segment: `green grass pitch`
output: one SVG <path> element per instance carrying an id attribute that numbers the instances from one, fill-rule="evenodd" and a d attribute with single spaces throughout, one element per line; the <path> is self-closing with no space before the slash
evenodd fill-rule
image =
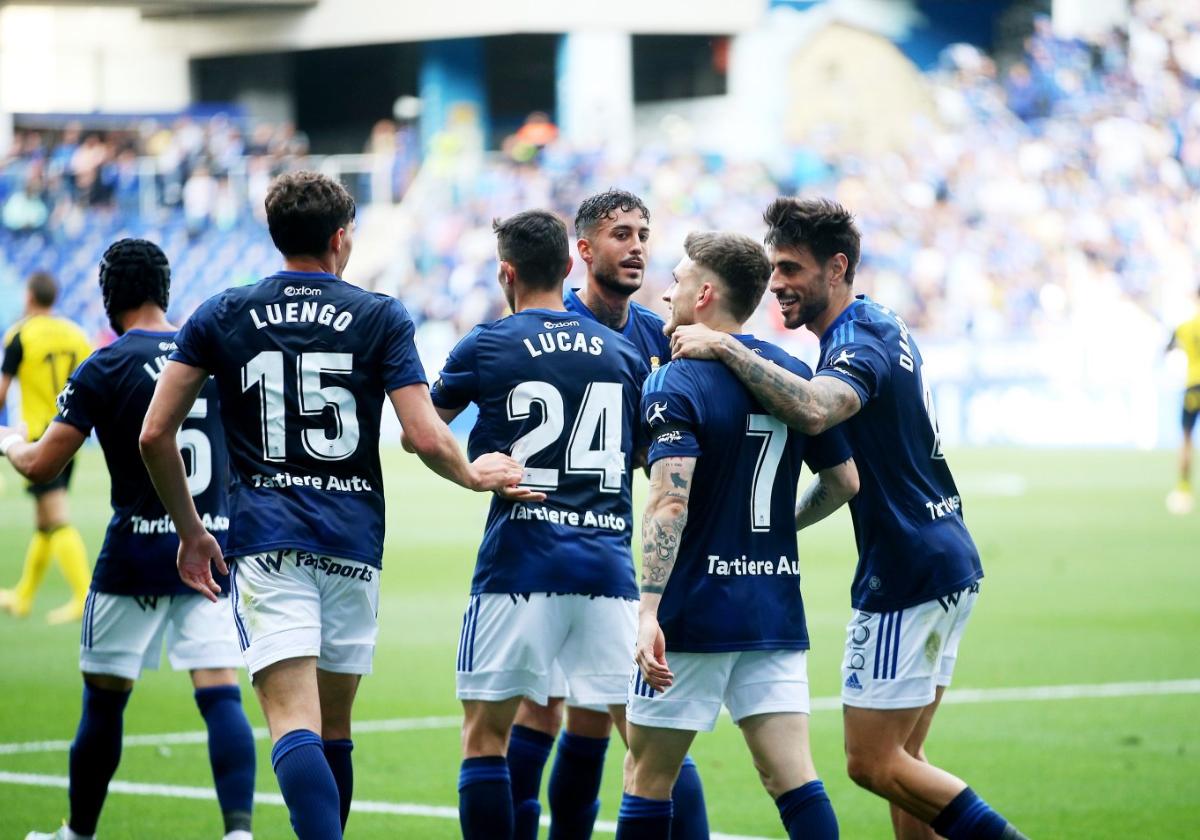
<path id="1" fill-rule="evenodd" d="M 954 688 L 967 689 L 1174 681 L 1200 678 L 1200 514 L 1172 518 L 1162 504 L 1174 474 L 1170 453 L 987 450 L 952 453 L 968 520 L 982 552 L 987 576 L 958 664 Z M 1032 838 L 1144 838 L 1200 836 L 1200 699 L 1195 686 L 1181 693 L 1074 699 L 1023 699 L 947 705 L 940 712 L 927 749 L 932 760 L 963 777 Z M 438 480 L 396 449 L 385 451 L 389 524 L 375 674 L 364 681 L 356 708 L 356 721 L 456 715 L 453 684 L 455 646 L 486 500 Z M 0 744 L 71 739 L 79 712 L 78 627 L 47 627 L 43 614 L 67 597 L 60 575 L 51 569 L 31 619 L 0 618 Z M 356 800 L 454 807 L 459 735 L 453 724 L 413 731 L 363 732 L 356 737 Z M 803 583 L 813 646 L 809 667 L 813 697 L 835 697 L 854 552 L 848 518 L 843 513 L 801 536 Z M 782 837 L 775 809 L 759 785 L 736 728 L 725 718 L 714 733 L 698 737 L 693 753 L 703 774 L 713 830 L 737 835 Z M 222 827 L 213 801 L 113 792 L 108 798 L 98 833 L 103 838 L 219 838 Z M 848 782 L 842 765 L 840 714 L 822 708 L 812 718 L 812 748 L 847 839 L 891 837 L 885 805 Z M 126 735 L 201 730 L 186 675 L 165 671 L 147 674 L 135 689 L 126 717 Z M 116 779 L 127 782 L 211 789 L 205 746 L 198 744 L 126 746 Z M 65 789 L 0 781 L 0 838 L 22 837 L 29 828 L 53 829 L 67 813 Z M 30 529 L 31 503 L 8 464 L 0 466 L 0 586 L 15 582 Z M 94 556 L 108 518 L 107 479 L 98 451 L 89 447 L 77 469 L 72 495 L 74 515 Z M 350 819 L 350 838 L 456 838 L 457 822 L 445 817 L 356 812 Z M 68 757 L 62 748 L 20 753 L 0 745 L 0 779 L 11 773 L 65 777 Z M 255 835 L 263 840 L 290 837 L 285 809 L 262 803 L 256 810 Z M 610 750 L 600 819 L 613 821 L 620 797 L 620 747 Z M 258 792 L 277 793 L 266 742 L 259 741 Z M 247 684 L 243 686 L 252 722 L 263 723 Z"/>

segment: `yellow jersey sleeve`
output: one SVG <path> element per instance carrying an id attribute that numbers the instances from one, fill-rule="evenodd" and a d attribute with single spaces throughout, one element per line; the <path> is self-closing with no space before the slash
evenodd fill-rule
<path id="1" fill-rule="evenodd" d="M 1176 346 L 1183 350 L 1187 358 L 1187 388 L 1200 386 L 1200 313 L 1194 318 L 1180 325 L 1176 330 L 1174 336 Z"/>
<path id="2" fill-rule="evenodd" d="M 67 379 L 91 352 L 91 346 L 81 328 L 69 320 L 50 316 L 34 316 L 21 324 L 15 340 L 19 340 L 21 348 L 20 362 L 15 373 L 21 389 L 22 418 L 27 425 L 31 441 L 40 437 L 57 413 L 57 396 L 65 384 Z"/>

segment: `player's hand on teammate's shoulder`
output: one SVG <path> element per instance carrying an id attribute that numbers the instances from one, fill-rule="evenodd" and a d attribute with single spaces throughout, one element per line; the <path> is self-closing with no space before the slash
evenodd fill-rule
<path id="1" fill-rule="evenodd" d="M 724 340 L 728 338 L 727 334 L 713 330 L 701 324 L 677 325 L 670 335 L 673 359 L 684 358 L 713 360 L 718 358 L 718 349 Z"/>
<path id="2" fill-rule="evenodd" d="M 637 641 L 635 651 L 635 661 L 647 683 L 656 690 L 662 691 L 668 689 L 673 682 L 673 675 L 668 666 L 665 655 L 665 637 L 655 615 L 643 610 L 640 614 Z"/>
<path id="3" fill-rule="evenodd" d="M 516 501 L 539 501 L 545 499 L 545 494 L 519 487 L 524 471 L 522 466 L 508 455 L 498 452 L 491 452 L 480 456 L 471 463 L 472 481 L 472 489 L 479 491 L 494 491 L 505 499 Z"/>
<path id="4" fill-rule="evenodd" d="M 187 585 L 204 595 L 211 601 L 216 602 L 222 590 L 212 574 L 212 567 L 214 563 L 222 574 L 228 574 L 228 569 L 224 561 L 222 549 L 214 536 L 206 530 L 195 536 L 180 536 L 177 564 L 181 580 Z"/>

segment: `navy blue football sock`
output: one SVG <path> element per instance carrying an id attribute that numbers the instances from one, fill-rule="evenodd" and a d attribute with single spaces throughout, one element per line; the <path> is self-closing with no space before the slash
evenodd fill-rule
<path id="1" fill-rule="evenodd" d="M 354 780 L 352 759 L 353 741 L 349 739 L 331 739 L 323 742 L 325 756 L 335 780 L 339 795 L 340 805 L 340 822 L 344 832 L 352 801 Z"/>
<path id="2" fill-rule="evenodd" d="M 946 806 L 929 824 L 940 836 L 953 840 L 1026 840 L 1023 835 L 996 812 L 968 786 Z"/>
<path id="3" fill-rule="evenodd" d="M 668 800 L 653 800 L 624 793 L 620 806 L 615 840 L 668 840 L 672 835 L 672 802 Z"/>
<path id="4" fill-rule="evenodd" d="M 696 766 L 690 755 L 685 757 L 672 792 L 673 816 L 671 827 L 671 840 L 708 840 L 709 832 L 703 786 Z"/>
<path id="5" fill-rule="evenodd" d="M 464 840 L 510 840 L 513 836 L 513 804 L 508 766 L 504 756 L 487 756 L 475 758 L 464 759 L 461 766 L 458 786 L 460 824 Z"/>
<path id="6" fill-rule="evenodd" d="M 776 800 L 782 822 L 787 830 L 790 840 L 797 840 L 802 837 L 808 840 L 837 840 L 839 833 L 837 820 L 822 782 L 817 779 L 806 784 L 783 793 Z"/>
<path id="7" fill-rule="evenodd" d="M 223 816 L 226 833 L 237 830 L 250 831 L 255 777 L 256 757 L 253 734 L 242 705 L 240 689 L 235 685 L 223 685 L 197 689 L 194 696 L 207 727 L 209 756 L 217 796 Z"/>
<path id="8" fill-rule="evenodd" d="M 339 798 L 336 783 L 325 756 L 321 736 L 310 730 L 298 729 L 286 733 L 276 742 L 272 751 L 271 760 L 283 797 L 288 808 L 292 827 L 300 840 L 335 840 L 342 837 L 339 815 Z"/>
<path id="9" fill-rule="evenodd" d="M 521 725 L 513 725 L 511 732 L 507 755 L 514 809 L 514 840 L 536 840 L 541 809 L 538 800 L 544 768 L 555 737 Z"/>
<path id="10" fill-rule="evenodd" d="M 548 787 L 548 797 L 551 815 L 550 840 L 586 840 L 590 837 L 599 807 L 598 796 L 601 784 L 605 755 L 609 742 L 609 738 L 592 738 L 567 732 L 561 735 Z"/>
<path id="11" fill-rule="evenodd" d="M 110 781 L 120 761 L 123 729 L 123 712 L 130 696 L 129 691 L 113 691 L 91 686 L 84 682 L 82 711 L 76 735 L 69 752 L 69 777 L 70 829 L 78 834 L 88 836 L 94 834 Z"/>

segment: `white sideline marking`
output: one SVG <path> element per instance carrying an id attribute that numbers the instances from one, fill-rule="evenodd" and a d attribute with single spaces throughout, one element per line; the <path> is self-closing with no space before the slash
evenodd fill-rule
<path id="1" fill-rule="evenodd" d="M 1176 680 L 981 689 L 950 689 L 944 696 L 942 704 L 954 704 L 1089 699 L 1127 697 L 1200 694 L 1200 679 Z M 354 722 L 354 733 L 389 732 L 452 729 L 461 725 L 461 716 L 430 716 L 428 717 L 385 719 Z M 123 747 L 204 744 L 208 741 L 206 730 L 171 733 L 128 735 L 123 738 Z M 30 742 L 0 743 L 0 755 L 68 751 L 72 742 L 65 740 L 48 740 Z M 811 700 L 812 711 L 841 710 L 841 697 L 818 697 Z M 265 728 L 254 728 L 256 740 L 267 740 L 269 734 Z"/>
<path id="2" fill-rule="evenodd" d="M 201 800 L 215 800 L 216 796 L 213 788 L 140 783 L 115 780 L 109 783 L 108 792 L 134 795 Z M 458 808 L 407 803 L 355 800 L 352 804 L 352 811 L 363 813 L 372 813 L 458 820 Z M 37 774 L 19 773 L 0 771 L 0 784 L 8 784 L 66 789 L 70 783 L 67 777 Z M 257 805 L 285 806 L 284 800 L 279 794 L 267 793 L 255 793 L 254 800 Z M 712 840 L 771 840 L 760 837 L 711 833 Z M 606 834 L 615 834 L 617 824 L 607 821 L 596 821 L 595 830 Z M 543 817 L 541 822 L 544 827 L 549 827 L 549 817 Z"/>

